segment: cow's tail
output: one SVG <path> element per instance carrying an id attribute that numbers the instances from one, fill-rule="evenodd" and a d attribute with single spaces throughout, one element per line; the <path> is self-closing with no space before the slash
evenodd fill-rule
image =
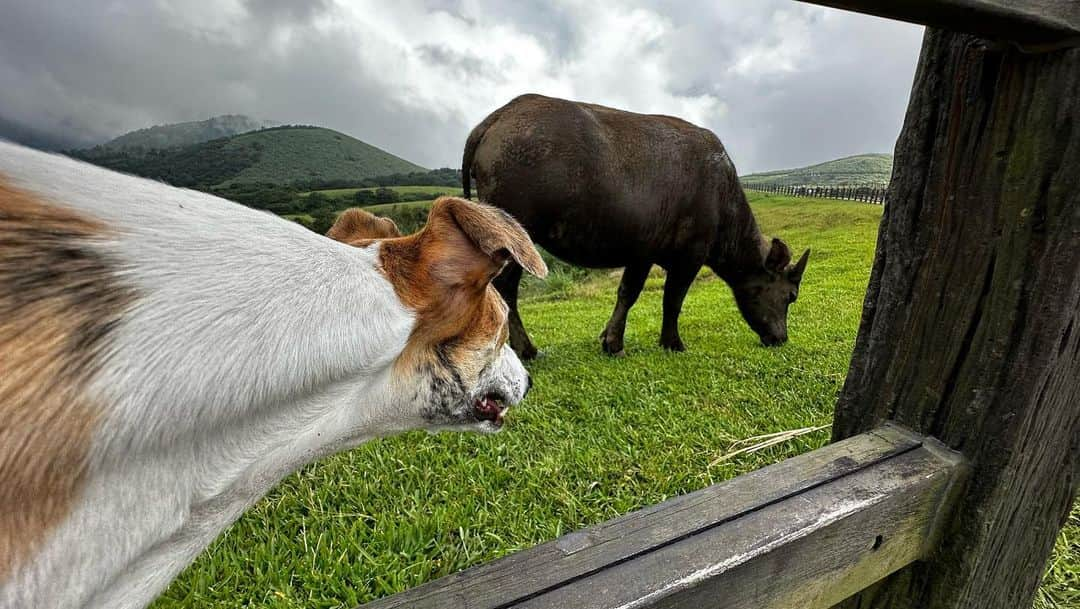
<path id="1" fill-rule="evenodd" d="M 466 199 L 471 198 L 471 174 L 474 156 L 476 150 L 482 140 L 485 133 L 498 119 L 500 111 L 496 110 L 490 114 L 470 132 L 465 144 L 462 161 L 462 182 L 463 194 Z"/>

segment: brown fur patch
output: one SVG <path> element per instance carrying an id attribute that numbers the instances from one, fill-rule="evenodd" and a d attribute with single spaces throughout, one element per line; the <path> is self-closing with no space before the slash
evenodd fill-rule
<path id="1" fill-rule="evenodd" d="M 498 339 L 505 340 L 505 305 L 490 283 L 510 257 L 532 272 L 543 277 L 547 269 L 527 234 L 512 217 L 494 208 L 454 197 L 442 197 L 433 204 L 426 227 L 410 236 L 382 241 L 380 258 L 383 269 L 401 300 L 418 314 L 417 325 L 400 361 L 409 364 L 426 357 L 438 346 L 457 367 L 470 368 L 464 355 Z"/>
<path id="2" fill-rule="evenodd" d="M 401 233 L 392 219 L 377 216 L 359 208 L 351 208 L 341 213 L 325 235 L 335 240 L 354 245 L 365 245 L 369 240 L 400 237 Z"/>
<path id="3" fill-rule="evenodd" d="M 98 405 L 87 402 L 86 388 L 97 367 L 97 356 L 134 293 L 118 285 L 108 261 L 88 246 L 88 242 L 105 234 L 105 226 L 40 199 L 32 193 L 11 186 L 0 174 L 0 583 L 10 576 L 21 561 L 30 556 L 49 531 L 66 517 L 85 479 L 92 436 L 101 415 Z"/>

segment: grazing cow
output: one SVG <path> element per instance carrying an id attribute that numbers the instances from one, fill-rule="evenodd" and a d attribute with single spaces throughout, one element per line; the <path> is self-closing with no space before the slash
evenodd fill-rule
<path id="1" fill-rule="evenodd" d="M 787 342 L 787 308 L 797 297 L 809 250 L 792 267 L 789 247 L 780 239 L 767 240 L 760 231 L 740 185 L 733 163 L 718 138 L 710 131 L 670 116 L 637 114 L 601 106 L 530 94 L 521 96 L 490 114 L 470 133 L 465 146 L 462 169 L 465 198 L 470 196 L 471 179 L 475 179 L 480 200 L 509 212 L 526 228 L 535 242 L 566 262 L 590 268 L 624 268 L 615 310 L 600 337 L 604 352 L 621 356 L 627 313 L 638 297 L 653 263 L 668 271 L 664 290 L 661 346 L 674 351 L 686 350 L 678 331 L 678 318 L 687 290 L 704 263 L 731 287 L 743 317 L 767 347 Z M 511 345 L 525 359 L 537 353 L 524 329 L 516 305 L 522 268 L 511 263 L 494 283 L 510 307 Z"/>

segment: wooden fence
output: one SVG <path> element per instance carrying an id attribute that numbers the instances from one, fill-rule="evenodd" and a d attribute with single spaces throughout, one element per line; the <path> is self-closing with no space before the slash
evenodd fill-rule
<path id="1" fill-rule="evenodd" d="M 570 534 L 553 541 L 365 605 L 359 609 L 685 609 L 827 609 L 903 567 L 932 554 L 968 467 L 961 456 L 931 439 L 891 424 L 681 497 Z"/>
<path id="2" fill-rule="evenodd" d="M 831 187 L 809 186 L 789 186 L 758 185 L 745 187 L 750 190 L 796 197 L 812 197 L 858 201 L 876 204 L 885 205 L 886 199 L 887 187 Z"/>
<path id="3" fill-rule="evenodd" d="M 819 3 L 928 25 L 897 155 L 898 177 L 891 186 L 893 211 L 883 221 L 863 320 L 833 424 L 833 444 L 717 485 L 621 517 L 367 605 L 368 609 L 826 609 L 835 605 L 843 609 L 1012 609 L 1030 607 L 1056 536 L 1076 498 L 1080 423 L 1080 322 L 1075 305 L 1080 297 L 1080 201 L 1080 155 L 1073 118 L 1080 113 L 1080 2 L 1068 0 L 810 0 Z M 764 192 L 885 203 L 883 188 L 775 187 Z M 1012 45 L 976 38 L 973 34 L 1011 41 Z"/>

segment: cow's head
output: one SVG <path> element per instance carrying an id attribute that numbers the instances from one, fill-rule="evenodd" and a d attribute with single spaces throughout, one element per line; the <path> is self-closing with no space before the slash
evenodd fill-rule
<path id="1" fill-rule="evenodd" d="M 758 335 L 765 346 L 781 345 L 787 341 L 787 314 L 789 306 L 797 299 L 800 284 L 810 253 L 808 248 L 796 264 L 790 265 L 791 251 L 782 240 L 774 238 L 760 268 L 748 273 L 731 285 L 740 312 L 749 325 Z"/>

